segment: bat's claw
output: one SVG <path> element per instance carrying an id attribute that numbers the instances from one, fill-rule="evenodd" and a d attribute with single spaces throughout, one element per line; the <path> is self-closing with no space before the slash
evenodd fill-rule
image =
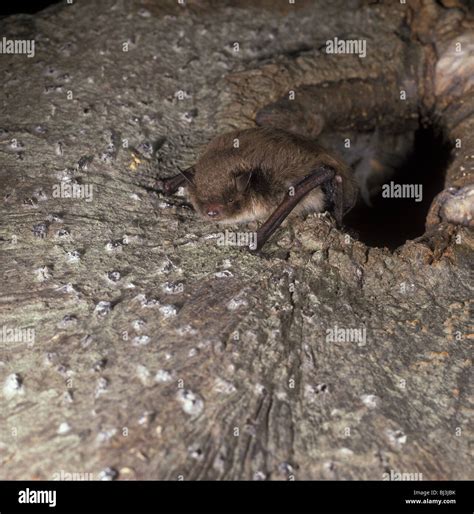
<path id="1" fill-rule="evenodd" d="M 155 189 L 159 192 L 167 196 L 171 195 L 175 192 L 176 188 L 175 187 L 171 187 L 171 184 L 165 179 L 158 179 L 155 184 Z"/>
<path id="2" fill-rule="evenodd" d="M 179 188 L 184 185 L 185 179 L 182 174 L 180 174 L 173 177 L 164 179 L 157 179 L 155 185 L 156 189 L 166 195 L 171 195 L 175 193 Z"/>

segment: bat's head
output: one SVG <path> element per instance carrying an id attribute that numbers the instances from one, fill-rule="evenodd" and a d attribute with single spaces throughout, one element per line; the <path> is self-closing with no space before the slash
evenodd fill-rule
<path id="1" fill-rule="evenodd" d="M 340 165 L 323 151 L 311 140 L 282 130 L 262 128 L 253 128 L 223 134 L 212 140 L 192 169 L 192 177 L 188 177 L 187 191 L 190 202 L 201 217 L 209 221 L 232 223 L 246 222 L 264 219 L 278 206 L 288 190 L 288 186 L 296 183 L 310 173 L 314 168 L 323 163 L 339 169 Z"/>
<path id="2" fill-rule="evenodd" d="M 206 151 L 192 168 L 192 178 L 187 183 L 188 198 L 199 215 L 205 220 L 224 223 L 236 223 L 252 221 L 261 218 L 265 215 L 262 195 L 265 191 L 266 181 L 265 175 L 252 158 L 250 159 L 246 141 L 242 141 L 244 147 L 237 146 L 232 133 L 220 137 L 212 142 Z"/>
<path id="3" fill-rule="evenodd" d="M 222 167 L 219 174 L 210 168 L 202 168 L 197 164 L 192 183 L 188 187 L 188 196 L 190 201 L 198 214 L 204 219 L 211 221 L 232 223 L 237 222 L 250 221 L 255 218 L 253 214 L 253 197 L 251 189 L 252 171 L 244 171 L 237 173 L 232 173 Z"/>

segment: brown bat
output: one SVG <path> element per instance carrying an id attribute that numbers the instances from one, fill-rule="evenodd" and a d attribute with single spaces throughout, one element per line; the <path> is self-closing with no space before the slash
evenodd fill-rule
<path id="1" fill-rule="evenodd" d="M 166 194 L 173 194 L 180 186 L 186 186 L 189 199 L 198 214 L 206 220 L 224 223 L 241 223 L 267 219 L 257 232 L 257 249 L 261 248 L 272 234 L 291 213 L 297 215 L 312 212 L 332 211 L 338 224 L 341 224 L 343 216 L 354 206 L 359 191 L 350 167 L 310 139 L 306 137 L 275 128 L 253 128 L 228 133 L 219 136 L 211 141 L 195 165 L 172 178 L 159 181 L 158 188 Z"/>

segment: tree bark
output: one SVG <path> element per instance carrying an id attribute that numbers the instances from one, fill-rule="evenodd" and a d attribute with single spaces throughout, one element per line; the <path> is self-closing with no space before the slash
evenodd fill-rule
<path id="1" fill-rule="evenodd" d="M 5 37 L 36 40 L 36 56 L 1 55 L 0 200 L 1 330 L 24 330 L 18 342 L 2 339 L 0 358 L 0 479 L 53 479 L 65 473 L 90 473 L 96 479 L 384 479 L 389 472 L 421 473 L 423 479 L 472 479 L 470 434 L 469 274 L 474 240 L 468 226 L 472 205 L 473 96 L 472 21 L 463 3 L 426 1 L 377 3 L 337 1 L 253 2 L 120 2 L 89 0 L 50 8 L 33 16 L 12 16 L 0 22 Z M 379 115 L 385 122 L 404 123 L 415 114 L 440 119 L 450 138 L 463 140 L 446 174 L 446 188 L 455 188 L 432 216 L 435 222 L 425 241 L 408 242 L 396 251 L 368 247 L 337 229 L 329 217 L 312 215 L 280 230 L 262 254 L 252 255 L 237 247 L 216 245 L 217 226 L 200 222 L 182 196 L 166 198 L 153 190 L 157 180 L 192 165 L 201 147 L 218 132 L 255 125 L 256 114 L 281 100 L 290 89 L 328 94 L 323 105 L 315 99 L 309 122 L 359 128 Z M 325 42 L 335 37 L 367 39 L 367 56 L 325 54 Z M 404 106 L 389 101 L 380 84 L 393 84 L 411 93 Z M 93 187 L 91 200 L 55 194 L 74 184 Z M 365 339 L 344 342 L 339 331 L 365 329 Z M 364 96 L 342 94 L 349 81 L 360 81 Z M 452 50 L 460 40 L 465 53 L 460 60 Z M 320 92 L 326 83 L 334 95 Z"/>

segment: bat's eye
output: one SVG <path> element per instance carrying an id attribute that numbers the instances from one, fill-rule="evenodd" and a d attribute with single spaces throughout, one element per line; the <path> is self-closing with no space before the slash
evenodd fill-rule
<path id="1" fill-rule="evenodd" d="M 228 199 L 227 203 L 233 203 L 234 202 L 234 198 L 229 198 L 231 199 Z"/>

